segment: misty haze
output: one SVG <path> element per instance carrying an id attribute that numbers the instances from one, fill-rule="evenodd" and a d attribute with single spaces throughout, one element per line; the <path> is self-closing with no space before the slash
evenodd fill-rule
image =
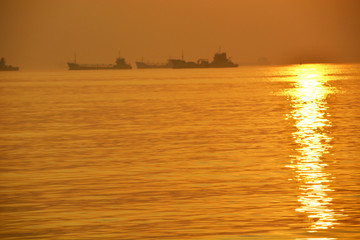
<path id="1" fill-rule="evenodd" d="M 23 69 L 66 69 L 66 62 L 72 61 L 75 52 L 80 63 L 98 63 L 109 64 L 114 62 L 119 53 L 133 65 L 136 61 L 165 62 L 170 58 L 181 58 L 182 50 L 185 59 L 195 61 L 200 58 L 210 59 L 220 46 L 239 64 L 256 63 L 259 58 L 266 58 L 271 64 L 284 64 L 304 62 L 360 62 L 360 5 L 358 1 L 316 1 L 260 0 L 248 1 L 226 0 L 220 2 L 201 0 L 194 1 L 190 0 L 124 0 L 120 1 L 72 0 L 51 1 L 41 0 L 1 0 L 0 5 L 0 57 L 4 57 L 9 63 L 19 66 Z"/>

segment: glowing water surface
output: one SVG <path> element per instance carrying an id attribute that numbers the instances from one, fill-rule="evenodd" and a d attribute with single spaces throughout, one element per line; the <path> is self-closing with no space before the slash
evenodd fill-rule
<path id="1" fill-rule="evenodd" d="M 200 239 L 204 240 L 269 239 L 320 239 L 324 240 L 359 239 L 360 213 L 360 131 L 360 65 L 314 65 L 244 67 L 229 69 L 211 69 L 103 71 L 0 72 L 0 210 L 0 239 Z"/>

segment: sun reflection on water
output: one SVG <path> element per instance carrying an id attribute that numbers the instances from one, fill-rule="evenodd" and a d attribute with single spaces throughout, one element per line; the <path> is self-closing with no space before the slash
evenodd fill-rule
<path id="1" fill-rule="evenodd" d="M 331 137 L 327 134 L 326 129 L 331 126 L 327 112 L 327 96 L 337 91 L 328 85 L 325 75 L 325 70 L 322 65 L 307 65 L 303 66 L 298 66 L 295 70 L 296 79 L 293 88 L 287 91 L 287 95 L 291 101 L 292 111 L 290 117 L 295 121 L 294 125 L 297 129 L 292 133 L 295 142 L 297 152 L 296 156 L 292 156 L 292 162 L 288 167 L 295 170 L 296 179 L 299 183 L 299 188 L 300 192 L 298 199 L 300 206 L 295 210 L 306 214 L 310 223 L 309 232 L 315 232 L 321 229 L 326 229 L 333 228 L 337 221 L 335 212 L 332 208 L 332 199 L 328 194 L 331 190 L 330 184 L 333 178 L 326 170 L 327 164 L 323 160 L 324 154 L 328 153 L 331 148 Z"/>

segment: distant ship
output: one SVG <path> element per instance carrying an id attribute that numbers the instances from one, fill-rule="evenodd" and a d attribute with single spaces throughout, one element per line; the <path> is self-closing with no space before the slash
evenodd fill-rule
<path id="1" fill-rule="evenodd" d="M 132 68 L 131 65 L 130 65 L 126 63 L 124 58 L 120 58 L 120 57 L 116 59 L 116 63 L 115 65 L 111 64 L 80 64 L 76 63 L 76 58 L 75 61 L 72 63 L 67 63 L 69 68 L 69 70 L 102 70 L 121 69 L 130 69 Z"/>
<path id="2" fill-rule="evenodd" d="M 136 62 L 137 68 L 140 69 L 158 68 L 171 68 L 172 66 L 171 62 L 170 61 L 169 59 L 168 63 L 162 64 L 156 64 L 146 63 L 142 61 L 143 62 Z"/>
<path id="3" fill-rule="evenodd" d="M 2 57 L 0 60 L 0 71 L 18 71 L 19 69 L 19 67 L 14 67 L 10 65 L 6 65 L 5 59 Z"/>
<path id="4" fill-rule="evenodd" d="M 234 63 L 228 58 L 227 57 L 225 52 L 221 53 L 215 53 L 214 58 L 212 62 L 210 62 L 206 59 L 200 59 L 196 62 L 192 62 L 190 61 L 188 62 L 181 59 L 170 59 L 169 61 L 171 64 L 172 68 L 225 68 L 236 67 L 239 65 Z"/>

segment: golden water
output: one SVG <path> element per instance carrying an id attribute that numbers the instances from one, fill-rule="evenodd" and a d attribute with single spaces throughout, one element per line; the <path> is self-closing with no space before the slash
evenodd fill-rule
<path id="1" fill-rule="evenodd" d="M 0 142 L 1 148 L 0 177 L 1 239 L 325 239 L 360 239 L 360 65 L 337 65 L 304 65 L 261 67 L 241 67 L 234 69 L 192 69 L 176 70 L 170 69 L 115 71 L 3 72 L 0 76 Z"/>

